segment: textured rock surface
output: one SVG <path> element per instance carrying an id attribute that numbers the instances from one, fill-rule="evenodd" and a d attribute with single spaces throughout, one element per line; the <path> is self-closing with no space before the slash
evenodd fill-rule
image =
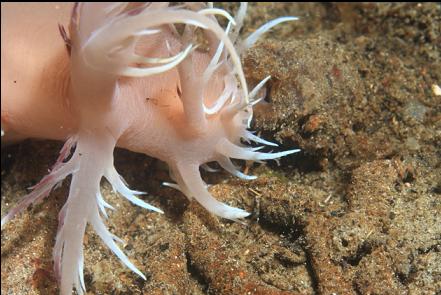
<path id="1" fill-rule="evenodd" d="M 85 280 L 90 294 L 440 294 L 441 282 L 441 98 L 433 92 L 432 85 L 441 85 L 441 7 L 436 4 L 251 4 L 246 33 L 267 20 L 283 15 L 301 15 L 301 21 L 283 25 L 269 33 L 243 60 L 250 85 L 269 75 L 273 76 L 267 88 L 266 104 L 258 104 L 253 125 L 265 138 L 280 141 L 283 148 L 300 147 L 302 152 L 282 160 L 280 166 L 270 163 L 245 168 L 260 178 L 245 183 L 222 173 L 204 175 L 215 197 L 232 205 L 242 207 L 254 213 L 246 226 L 218 219 L 174 190 L 160 186 L 160 182 L 169 180 L 164 163 L 119 149 L 115 154 L 116 167 L 133 188 L 150 192 L 145 199 L 167 212 L 162 216 L 133 206 L 112 193 L 108 184 L 102 183 L 103 196 L 118 209 L 111 213 L 108 221 L 111 231 L 125 241 L 124 250 L 148 278 L 144 281 L 122 266 L 92 231 L 88 230 L 85 240 Z M 67 195 L 68 181 L 43 202 L 14 219 L 2 233 L 1 294 L 57 294 L 51 257 L 57 225 L 57 215 Z M 60 143 L 35 141 L 28 141 L 2 150 L 2 215 L 43 176 L 56 158 Z"/>

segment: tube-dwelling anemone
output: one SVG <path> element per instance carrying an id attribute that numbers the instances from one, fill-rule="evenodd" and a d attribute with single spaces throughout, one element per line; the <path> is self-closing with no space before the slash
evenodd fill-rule
<path id="1" fill-rule="evenodd" d="M 113 163 L 113 150 L 117 146 L 161 159 L 169 165 L 171 179 L 175 182 L 163 184 L 179 190 L 190 200 L 194 198 L 209 211 L 220 217 L 236 221 L 246 217 L 250 213 L 217 201 L 208 191 L 199 171 L 206 163 L 215 161 L 226 170 L 236 176 L 245 179 L 255 179 L 239 171 L 230 158 L 258 161 L 278 158 L 299 151 L 293 150 L 276 153 L 257 152 L 261 147 L 246 147 L 241 141 L 273 146 L 277 145 L 258 137 L 248 130 L 252 116 L 252 108 L 261 98 L 256 96 L 269 78 L 267 77 L 252 90 L 248 90 L 239 56 L 255 43 L 261 35 L 277 24 L 296 19 L 292 17 L 282 17 L 267 23 L 243 40 L 238 37 L 246 12 L 247 4 L 241 4 L 234 18 L 225 11 L 210 4 L 197 3 L 171 6 L 167 3 L 86 3 L 70 5 L 41 4 L 33 8 L 24 4 L 13 4 L 2 6 L 2 100 L 2 142 L 15 141 L 28 137 L 64 140 L 65 144 L 53 168 L 16 207 L 10 210 L 2 219 L 2 227 L 17 214 L 33 203 L 48 196 L 53 187 L 67 176 L 72 175 L 68 199 L 59 214 L 59 224 L 54 253 L 55 272 L 59 281 L 61 294 L 70 294 L 74 287 L 79 295 L 85 292 L 83 276 L 83 238 L 87 222 L 124 264 L 141 277 L 146 278 L 129 260 L 116 244 L 120 240 L 109 232 L 102 218 L 107 216 L 106 209 L 113 209 L 100 194 L 100 182 L 103 177 L 123 196 L 136 205 L 162 213 L 160 209 L 153 207 L 136 196 L 143 193 L 129 189 L 115 169 Z M 32 48 L 25 60 L 18 58 L 21 51 L 11 44 L 23 44 Z M 224 30 L 215 17 L 227 18 L 228 24 Z M 70 17 L 68 31 L 57 23 Z M 39 31 L 40 39 L 30 36 L 37 33 L 31 27 L 48 29 Z M 205 43 L 205 50 L 201 49 L 201 37 Z M 12 82 L 19 79 L 20 87 Z M 17 77 L 22 70 L 28 73 Z M 56 12 L 59 17 L 48 17 Z"/>

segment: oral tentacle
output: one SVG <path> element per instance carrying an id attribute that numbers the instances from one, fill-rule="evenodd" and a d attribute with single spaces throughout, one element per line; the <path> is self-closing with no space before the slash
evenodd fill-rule
<path id="1" fill-rule="evenodd" d="M 189 54 L 195 47 L 190 44 L 186 49 L 176 55 L 174 58 L 172 57 L 171 61 L 161 66 L 144 68 L 132 67 L 127 66 L 115 73 L 121 76 L 132 77 L 144 77 L 152 75 L 159 74 L 165 72 L 174 68 L 186 58 Z M 136 57 L 130 62 L 136 62 L 147 63 L 152 61 L 152 59 L 143 57 Z M 162 62 L 161 59 L 155 59 L 156 63 L 162 63 Z M 169 60 L 169 58 L 164 58 L 163 60 Z"/>
<path id="2" fill-rule="evenodd" d="M 129 61 L 127 60 L 113 60 L 103 59 L 103 53 L 107 53 L 114 48 L 122 44 L 128 36 L 132 36 L 133 32 L 138 32 L 146 27 L 157 27 L 161 25 L 173 23 L 181 23 L 198 27 L 211 31 L 220 41 L 224 42 L 226 48 L 229 53 L 234 66 L 239 77 L 246 100 L 248 96 L 248 91 L 240 60 L 233 45 L 225 32 L 220 28 L 218 24 L 206 16 L 189 10 L 179 9 L 169 9 L 160 9 L 152 11 L 145 10 L 136 15 L 132 16 L 121 15 L 116 17 L 92 33 L 87 39 L 83 40 L 82 50 L 84 58 L 91 67 L 98 69 L 107 73 L 113 73 L 119 75 L 123 72 Z M 129 50 L 133 50 L 135 39 L 126 46 Z M 127 73 L 132 73 L 128 70 Z"/>

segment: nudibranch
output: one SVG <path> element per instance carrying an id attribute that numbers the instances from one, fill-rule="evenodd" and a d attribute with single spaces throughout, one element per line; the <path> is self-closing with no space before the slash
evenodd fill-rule
<path id="1" fill-rule="evenodd" d="M 52 170 L 13 208 L 2 219 L 1 227 L 31 204 L 47 197 L 54 186 L 68 176 L 72 175 L 68 199 L 59 214 L 59 224 L 53 256 L 61 294 L 71 294 L 74 287 L 79 295 L 85 292 L 83 276 L 83 241 L 86 225 L 90 224 L 103 241 L 126 266 L 143 278 L 142 272 L 133 265 L 117 245 L 119 239 L 108 231 L 102 217 L 107 217 L 106 210 L 113 207 L 105 201 L 100 192 L 100 182 L 103 177 L 123 196 L 136 205 L 162 213 L 159 209 L 148 204 L 137 196 L 143 193 L 128 188 L 113 165 L 113 150 L 117 146 L 157 158 L 169 164 L 171 179 L 176 183 L 163 183 L 179 190 L 190 199 L 195 199 L 209 211 L 220 217 L 237 221 L 250 215 L 244 210 L 229 206 L 216 200 L 209 192 L 200 174 L 199 168 L 209 162 L 216 162 L 233 175 L 245 179 L 255 178 L 239 171 L 230 158 L 257 161 L 276 159 L 298 151 L 297 149 L 275 153 L 258 152 L 261 147 L 248 147 L 242 143 L 252 141 L 259 144 L 277 146 L 249 132 L 253 105 L 262 100 L 258 96 L 269 76 L 249 92 L 239 56 L 255 43 L 261 35 L 279 23 L 297 19 L 293 17 L 282 17 L 265 24 L 245 39 L 239 39 L 239 32 L 246 14 L 247 5 L 242 2 L 235 17 L 211 4 L 193 3 L 171 6 L 167 3 L 10 4 L 2 3 L 2 29 L 1 104 L 2 143 L 29 138 L 55 139 L 66 141 Z M 215 17 L 225 18 L 229 25 L 223 30 Z M 62 24 L 69 23 L 67 32 Z"/>

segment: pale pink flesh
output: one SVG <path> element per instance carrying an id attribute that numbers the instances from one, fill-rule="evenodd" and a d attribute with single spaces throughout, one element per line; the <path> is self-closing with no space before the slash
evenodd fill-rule
<path id="1" fill-rule="evenodd" d="M 64 43 L 58 31 L 58 23 L 63 24 L 67 27 L 71 11 L 72 4 L 35 4 L 19 5 L 20 17 L 15 17 L 17 8 L 14 6 L 14 14 L 8 12 L 11 4 L 2 4 L 2 42 L 7 45 L 2 47 L 2 123 L 5 133 L 2 142 L 25 138 L 38 138 L 64 140 L 78 130 L 78 120 L 75 116 L 69 97 L 69 57 Z M 177 70 L 173 69 L 165 73 L 145 78 L 133 79 L 119 78 L 119 92 L 110 116 L 114 118 L 110 124 L 116 124 L 121 126 L 109 126 L 118 140 L 118 146 L 145 153 L 165 160 L 171 153 L 164 150 L 164 146 L 182 148 L 193 135 L 185 126 L 185 119 L 177 90 L 179 84 Z M 217 97 L 213 93 L 219 93 L 223 82 L 221 77 L 216 77 L 210 82 L 207 92 L 207 101 L 214 101 Z M 150 56 L 162 56 L 167 49 L 165 43 L 152 47 L 149 43 L 140 48 L 147 47 Z M 196 71 L 199 75 L 205 68 L 209 60 L 208 56 L 201 54 L 195 54 Z M 216 138 L 216 133 L 220 132 L 218 124 L 211 124 L 206 133 Z M 58 18 L 49 17 L 54 11 L 60 13 Z M 23 19 L 33 20 L 28 22 L 22 22 Z M 160 155 L 163 150 L 167 155 Z M 42 12 L 35 15 L 34 11 Z M 20 57 L 25 56 L 26 62 Z M 198 146 L 191 144 L 192 148 Z M 169 43 L 174 44 L 172 39 Z"/>
<path id="2" fill-rule="evenodd" d="M 70 16 L 72 4 L 31 3 L 2 3 L 1 18 L 1 107 L 2 128 L 5 132 L 5 138 L 2 138 L 2 142 L 32 137 L 44 130 L 43 137 L 63 139 L 75 128 L 75 123 L 71 114 L 67 112 L 68 104 L 66 100 L 69 78 L 69 60 L 65 45 L 58 31 L 58 23 L 67 25 Z"/>

